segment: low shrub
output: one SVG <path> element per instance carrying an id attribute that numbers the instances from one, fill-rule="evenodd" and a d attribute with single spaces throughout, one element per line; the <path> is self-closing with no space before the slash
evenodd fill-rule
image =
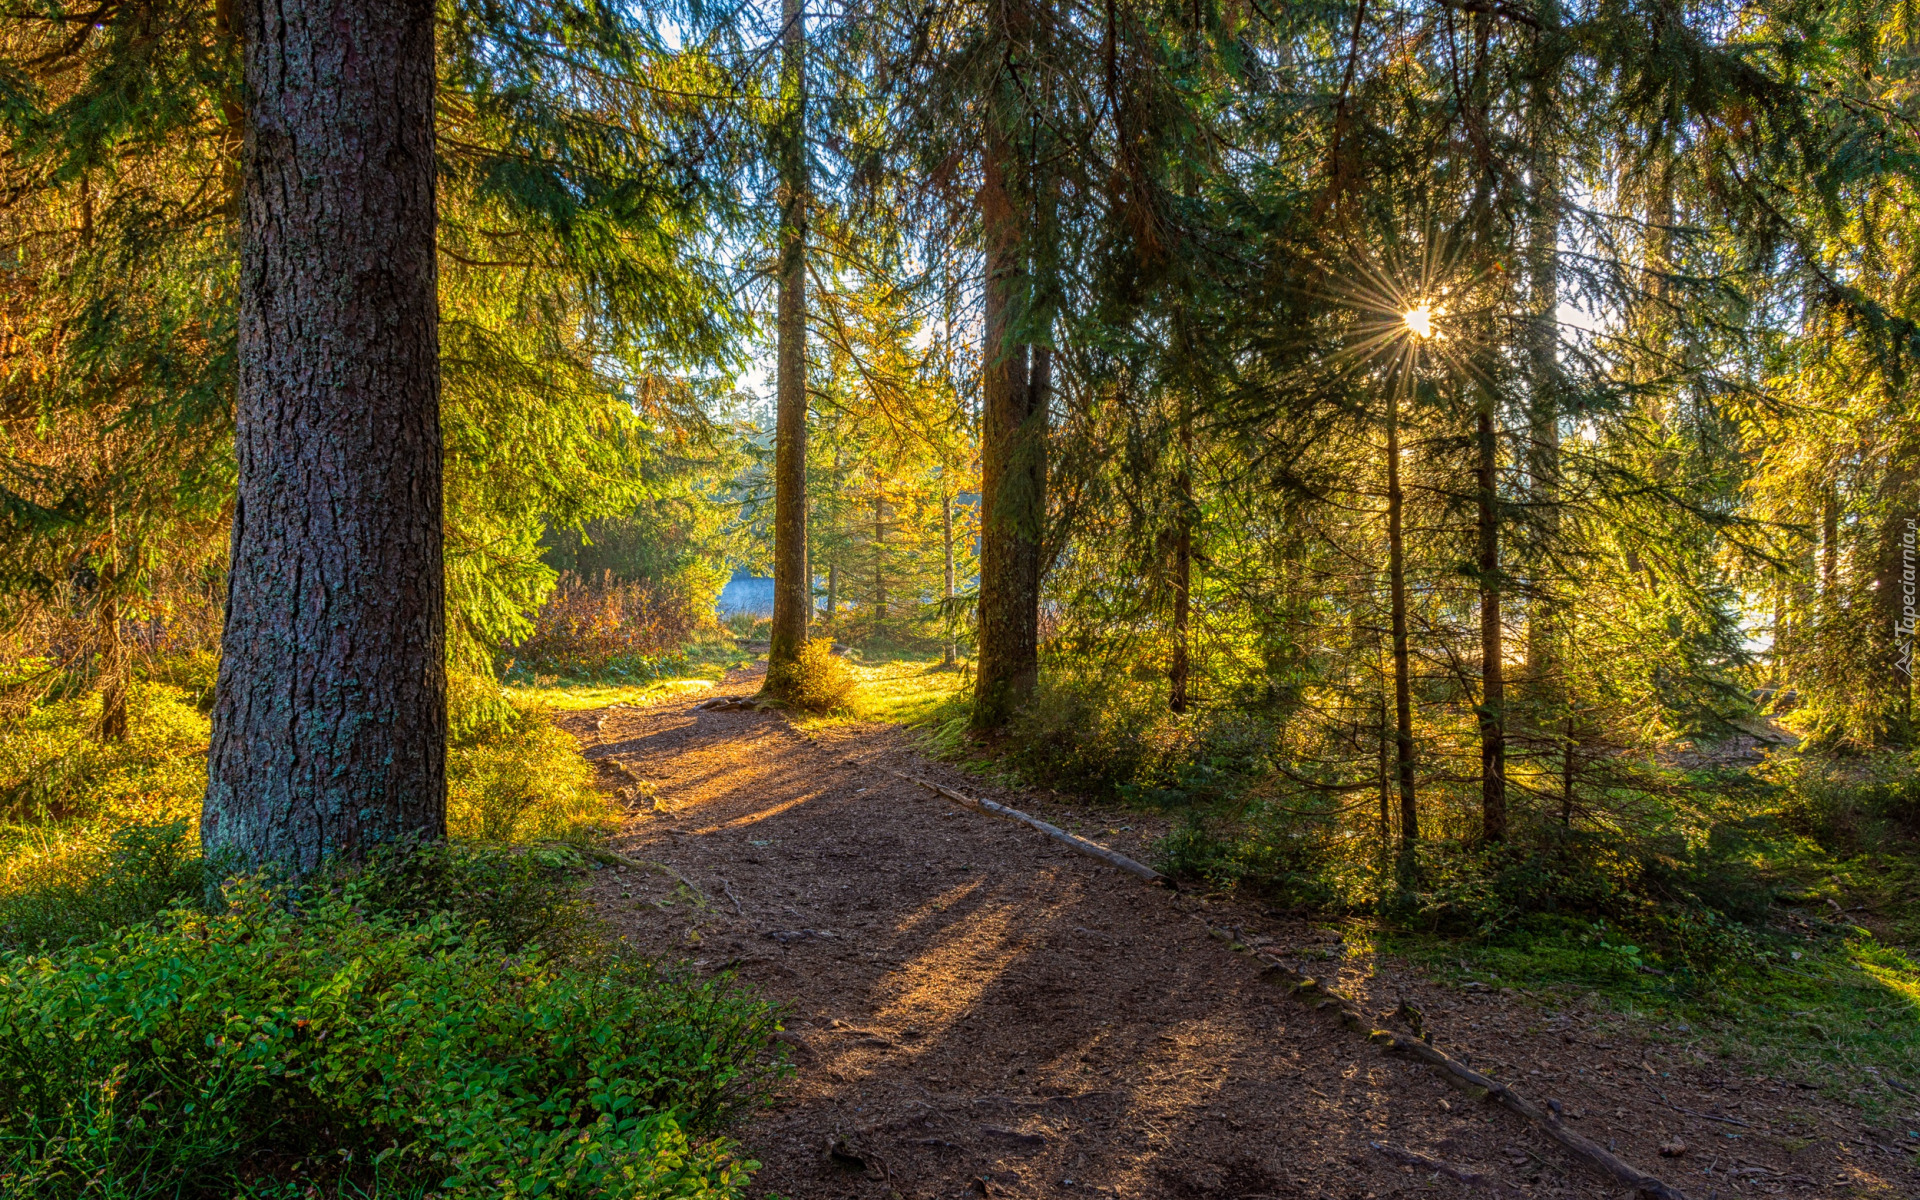
<path id="1" fill-rule="evenodd" d="M 84 693 L 35 705 L 8 723 L 0 737 L 0 819 L 19 826 L 41 826 L 53 822 L 99 819 L 113 825 L 194 817 L 205 788 L 204 758 L 210 723 L 187 691 L 164 683 L 143 680 L 129 688 L 129 738 L 121 743 L 101 743 L 96 737 L 100 710 L 99 693 Z"/>
<path id="2" fill-rule="evenodd" d="M 1160 847 L 1163 868 L 1173 875 L 1203 879 L 1217 889 L 1247 884 L 1265 899 L 1292 907 L 1320 908 L 1334 906 L 1342 899 L 1336 881 L 1340 871 L 1341 832 L 1336 822 L 1322 817 L 1278 811 L 1256 800 L 1233 821 L 1208 817 L 1200 810 L 1188 809 L 1185 820 L 1170 833 Z"/>
<path id="3" fill-rule="evenodd" d="M 578 886 L 589 866 L 575 849 L 562 845 L 510 848 L 452 841 L 388 846 L 373 854 L 364 868 L 340 868 L 313 883 L 346 900 L 356 911 L 377 913 L 414 925 L 442 914 L 514 951 L 535 948 L 566 961 L 586 961 L 598 957 L 605 947 L 601 926 Z"/>
<path id="4" fill-rule="evenodd" d="M 1578 930 L 1578 941 L 1620 953 L 1636 967 L 1656 967 L 1699 979 L 1760 958 L 1765 948 L 1751 925 L 1762 921 L 1775 891 L 1740 855 L 1738 845 L 1727 839 L 1691 844 L 1677 835 L 1631 838 L 1616 832 L 1580 832 L 1542 824 L 1499 846 L 1428 843 L 1422 847 L 1418 888 L 1388 900 L 1386 912 L 1403 924 L 1445 934 L 1527 940 L 1552 931 Z"/>
<path id="5" fill-rule="evenodd" d="M 783 664 L 769 670 L 766 688 L 788 705 L 801 711 L 823 713 L 845 708 L 856 688 L 856 680 L 850 668 L 843 659 L 833 653 L 831 639 L 819 638 L 804 643 L 792 665 Z"/>
<path id="6" fill-rule="evenodd" d="M 506 952 L 491 934 L 440 912 L 412 921 L 356 905 L 370 893 L 312 888 L 294 896 L 253 881 L 236 881 L 218 913 L 176 910 L 92 945 L 0 957 L 0 1195 L 36 1200 L 103 1195 L 129 1200 L 352 1193 L 383 1195 L 733 1198 L 742 1194 L 750 1168 L 725 1140 L 698 1140 L 765 1096 L 779 1069 L 767 1053 L 776 1012 L 721 982 L 699 983 L 618 961 L 580 970 L 539 951 Z"/>
<path id="7" fill-rule="evenodd" d="M 686 584 L 654 584 L 617 581 L 610 571 L 595 579 L 565 572 L 535 618 L 533 633 L 505 650 L 505 671 L 530 677 L 549 675 L 577 679 L 632 681 L 652 679 L 684 666 L 683 646 L 698 633 L 712 625 L 710 610 L 703 610 L 693 588 Z"/>
<path id="8" fill-rule="evenodd" d="M 1153 688 L 1125 678 L 1095 674 L 1085 677 L 1044 677 L 1034 696 L 1009 723 L 1005 754 L 1009 763 L 1025 778 L 1044 786 L 1099 796 L 1116 796 L 1122 786 L 1151 787 L 1168 782 L 1171 767 L 1189 757 L 1190 734 Z"/>
<path id="9" fill-rule="evenodd" d="M 1888 755 L 1820 766 L 1799 755 L 1776 764 L 1772 772 L 1778 795 L 1778 816 L 1784 828 L 1812 839 L 1831 853 L 1851 854 L 1886 844 L 1893 839 L 1920 837 L 1920 777 L 1906 755 Z"/>
<path id="10" fill-rule="evenodd" d="M 117 829 L 100 842 L 89 835 L 45 842 L 38 849 L 21 851 L 0 862 L 0 948 L 59 946 L 97 939 L 118 928 L 148 920 L 165 909 L 198 900 L 206 888 L 196 831 L 182 818 L 161 825 L 136 824 Z"/>
<path id="11" fill-rule="evenodd" d="M 609 827 L 617 817 L 610 800 L 592 787 L 592 769 L 581 756 L 575 738 L 555 726 L 545 708 L 513 702 L 497 684 L 478 676 L 456 676 L 450 683 L 448 769 L 448 828 L 452 836 L 497 844 L 585 839 Z"/>

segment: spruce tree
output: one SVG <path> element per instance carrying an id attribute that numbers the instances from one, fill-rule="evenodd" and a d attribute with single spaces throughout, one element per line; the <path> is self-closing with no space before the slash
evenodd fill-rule
<path id="1" fill-rule="evenodd" d="M 273 862 L 308 871 L 332 855 L 358 856 L 375 844 L 444 834 L 446 706 L 439 351 L 435 252 L 434 9 L 422 0 L 312 0 L 294 4 L 245 3 L 239 11 L 249 120 L 243 171 L 237 424 L 238 472 L 227 608 L 201 833 L 208 854 L 249 865 Z"/>

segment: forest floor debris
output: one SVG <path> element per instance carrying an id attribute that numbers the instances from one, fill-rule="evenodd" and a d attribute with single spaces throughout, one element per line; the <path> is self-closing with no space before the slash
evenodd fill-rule
<path id="1" fill-rule="evenodd" d="M 1365 937 L 1215 897 L 1163 892 L 1017 824 L 981 819 L 894 775 L 897 770 L 1011 805 L 1144 860 L 1163 831 L 1151 818 L 1084 808 L 1042 795 L 1012 793 L 922 757 L 899 727 L 849 723 L 797 728 L 780 712 L 698 710 L 688 702 L 563 715 L 592 760 L 616 760 L 652 785 L 656 805 L 630 818 L 615 843 L 623 854 L 668 865 L 689 883 L 651 870 L 601 870 L 589 888 L 604 914 L 637 949 L 713 972 L 729 969 L 790 1007 L 785 1041 L 797 1071 L 777 1107 L 737 1131 L 762 1166 L 754 1191 L 802 1200 L 1072 1195 L 1213 1200 L 1260 1196 L 1365 1200 L 1400 1195 L 1618 1196 L 1620 1188 L 1578 1164 L 1525 1120 L 1460 1095 L 1418 1064 L 1386 1056 L 1330 1016 L 1301 1008 L 1207 930 L 1227 928 L 1266 955 L 1325 979 L 1385 1023 L 1415 1012 L 1440 1048 L 1559 1112 L 1571 1127 L 1696 1199 L 1767 1195 L 1889 1197 L 1920 1195 L 1920 1111 L 1871 1119 L 1793 1080 L 1765 1077 L 1690 1042 L 1659 1042 L 1616 1015 L 1567 1000 L 1442 982 L 1373 953 Z M 727 690 L 750 690 L 756 668 L 724 680 Z"/>

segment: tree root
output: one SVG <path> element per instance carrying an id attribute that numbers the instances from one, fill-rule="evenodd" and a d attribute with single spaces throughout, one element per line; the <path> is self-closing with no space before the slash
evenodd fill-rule
<path id="1" fill-rule="evenodd" d="M 676 869 L 663 862 L 633 858 L 608 849 L 600 848 L 586 848 L 582 852 L 599 862 L 610 865 L 619 865 L 663 875 L 674 879 L 694 894 L 706 907 L 712 907 L 712 900 L 705 892 Z"/>

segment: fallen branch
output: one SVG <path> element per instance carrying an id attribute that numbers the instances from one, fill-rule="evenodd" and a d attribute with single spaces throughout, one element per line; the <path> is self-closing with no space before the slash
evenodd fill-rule
<path id="1" fill-rule="evenodd" d="M 1142 863 L 1020 811 L 991 801 L 972 798 L 942 786 L 895 770 L 895 775 L 969 809 L 1023 823 L 1082 853 L 1101 860 L 1146 881 L 1171 887 L 1171 882 L 1165 876 Z"/>
<path id="2" fill-rule="evenodd" d="M 584 853 L 598 861 L 611 865 L 619 865 L 663 875 L 672 878 L 698 896 L 704 905 L 712 907 L 711 898 L 675 868 L 663 862 L 633 858 L 605 848 L 589 848 Z"/>
<path id="3" fill-rule="evenodd" d="M 1298 998 L 1318 1009 L 1331 1009 L 1343 1024 L 1364 1034 L 1383 1049 L 1409 1055 L 1436 1069 L 1448 1083 L 1477 1098 L 1493 1101 L 1538 1125 L 1548 1136 L 1586 1164 L 1651 1200 L 1685 1200 L 1684 1195 L 1653 1175 L 1645 1173 L 1598 1144 L 1566 1127 L 1556 1115 L 1521 1097 L 1504 1084 L 1473 1069 L 1422 1040 L 1374 1026 L 1350 999 L 1263 952 L 1240 946 L 1239 951 L 1252 954 L 1264 963 L 1266 977 L 1285 986 Z M 1209 930 L 1222 940 L 1235 941 L 1230 930 Z"/>
<path id="4" fill-rule="evenodd" d="M 1390 1159 L 1417 1169 L 1435 1172 L 1463 1184 L 1488 1188 L 1499 1194 L 1503 1189 L 1499 1181 L 1495 1178 L 1454 1165 L 1405 1148 L 1386 1143 L 1370 1141 L 1368 1146 Z"/>

